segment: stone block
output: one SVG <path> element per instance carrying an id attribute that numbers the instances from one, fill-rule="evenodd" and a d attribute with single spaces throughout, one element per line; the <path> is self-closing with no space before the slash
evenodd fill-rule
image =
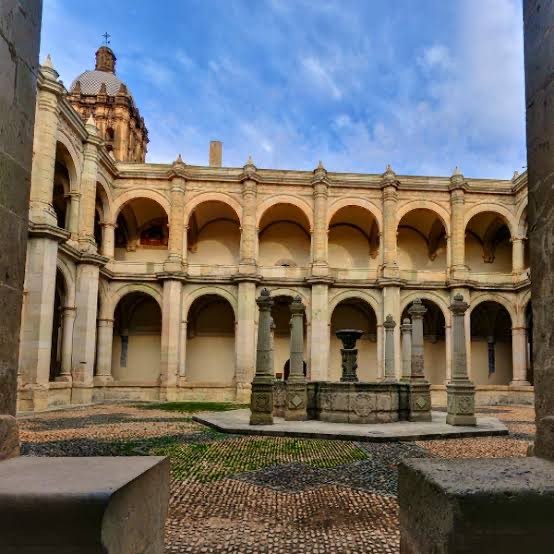
<path id="1" fill-rule="evenodd" d="M 426 554 L 432 552 L 444 554 L 471 554 L 483 552 L 500 552 L 507 554 L 527 552 L 535 554 L 550 553 L 554 542 L 554 527 L 551 522 L 554 511 L 554 463 L 537 458 L 508 458 L 502 459 L 450 460 L 427 460 L 415 459 L 402 462 L 399 468 L 399 486 L 401 554 Z"/>
<path id="2" fill-rule="evenodd" d="M 0 463 L 0 551 L 4 554 L 121 554 L 139 553 L 146 554 L 162 554 L 164 550 L 164 529 L 169 497 L 169 461 L 162 457 L 136 457 L 45 458 L 19 457 Z M 28 527 L 32 523 L 32 533 Z"/>

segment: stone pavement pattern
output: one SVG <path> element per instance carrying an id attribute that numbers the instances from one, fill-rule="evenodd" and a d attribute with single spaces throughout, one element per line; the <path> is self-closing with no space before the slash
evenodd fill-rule
<path id="1" fill-rule="evenodd" d="M 525 456 L 528 442 L 534 437 L 534 413 L 531 407 L 494 407 L 482 410 L 479 414 L 497 417 L 506 423 L 512 434 L 506 437 L 452 439 L 440 441 L 389 443 L 359 443 L 347 441 L 306 440 L 275 437 L 243 437 L 221 434 L 193 422 L 188 414 L 127 406 L 98 406 L 88 408 L 48 413 L 19 419 L 23 454 L 39 456 L 132 455 L 140 454 L 169 455 L 172 468 L 171 495 L 166 537 L 167 553 L 229 552 L 254 553 L 398 553 L 399 543 L 397 492 L 397 463 L 405 457 L 437 457 L 456 458 Z"/>

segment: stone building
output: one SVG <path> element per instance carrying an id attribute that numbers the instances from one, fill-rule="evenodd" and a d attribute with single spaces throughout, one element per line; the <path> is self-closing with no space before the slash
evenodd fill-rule
<path id="1" fill-rule="evenodd" d="M 426 368 L 436 402 L 445 402 L 445 382 L 450 376 L 451 316 L 448 306 L 457 292 L 470 303 L 466 323 L 471 378 L 477 386 L 477 402 L 532 400 L 532 361 L 529 352 L 530 288 L 527 240 L 527 176 L 515 174 L 512 180 L 466 178 L 457 168 L 451 177 L 397 175 L 390 166 L 380 175 L 329 172 L 321 163 L 312 171 L 259 169 L 251 159 L 241 168 L 223 167 L 221 142 L 210 143 L 209 166 L 191 166 L 180 156 L 170 164 L 144 163 L 148 133 L 127 86 L 115 74 L 115 55 L 107 46 L 98 49 L 95 70 L 83 72 L 66 91 L 49 59 L 40 67 L 31 190 L 30 220 L 20 358 L 19 409 L 38 410 L 54 405 L 116 399 L 183 399 L 246 400 L 255 368 L 256 302 L 261 286 L 269 287 L 274 300 L 274 373 L 282 377 L 288 365 L 290 301 L 299 294 L 307 308 L 304 325 L 306 371 L 310 379 L 338 379 L 340 372 L 339 345 L 333 331 L 346 327 L 362 329 L 358 375 L 365 380 L 381 379 L 384 365 L 384 318 L 390 313 L 399 324 L 413 299 L 421 298 L 427 309 L 424 324 Z M 401 374 L 400 325 L 395 326 L 395 372 Z"/>

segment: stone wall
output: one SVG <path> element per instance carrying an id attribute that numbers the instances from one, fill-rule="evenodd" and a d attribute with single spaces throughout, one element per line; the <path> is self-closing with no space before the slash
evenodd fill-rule
<path id="1" fill-rule="evenodd" d="M 17 428 L 15 420 L 19 335 L 23 289 L 27 235 L 29 198 L 35 104 L 35 89 L 38 61 L 42 5 L 42 0 L 2 0 L 0 7 L 0 222 L 0 310 L 2 314 L 0 321 L 0 459 L 16 455 L 19 450 Z"/>

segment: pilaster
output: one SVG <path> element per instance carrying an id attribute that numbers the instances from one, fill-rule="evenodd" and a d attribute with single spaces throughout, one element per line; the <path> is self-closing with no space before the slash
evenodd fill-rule
<path id="1" fill-rule="evenodd" d="M 170 398 L 173 393 L 172 389 L 176 388 L 179 371 L 179 360 L 181 329 L 181 322 L 182 312 L 181 308 L 182 296 L 182 285 L 181 281 L 174 279 L 166 279 L 163 284 L 162 317 L 161 358 L 160 386 L 165 389 Z"/>
<path id="2" fill-rule="evenodd" d="M 237 320 L 235 344 L 236 358 L 236 373 L 237 401 L 244 402 L 248 400 L 250 389 L 250 385 L 255 373 L 256 331 L 256 283 L 252 281 L 242 281 L 238 283 L 238 316 Z"/>
<path id="3" fill-rule="evenodd" d="M 399 279 L 399 269 L 397 261 L 397 222 L 396 218 L 398 198 L 398 190 L 399 183 L 393 170 L 389 164 L 386 170 L 382 177 L 382 183 L 381 183 L 383 203 L 383 277 L 386 279 Z"/>
<path id="4" fill-rule="evenodd" d="M 102 386 L 113 381 L 112 372 L 112 358 L 113 336 L 113 329 L 114 323 L 113 319 L 98 319 L 98 326 L 96 373 L 93 384 Z"/>
<path id="5" fill-rule="evenodd" d="M 171 184 L 170 187 L 170 202 L 171 208 L 170 217 L 169 232 L 168 257 L 164 265 L 164 270 L 168 272 L 178 272 L 183 271 L 184 267 L 183 253 L 184 251 L 184 234 L 185 230 L 184 219 L 184 209 L 186 184 L 185 173 L 185 165 L 180 157 L 173 163 L 170 175 Z"/>
<path id="6" fill-rule="evenodd" d="M 311 290 L 311 318 L 310 381 L 321 381 L 329 379 L 329 347 L 330 343 L 329 314 L 329 307 L 328 284 L 319 282 L 313 282 Z"/>
<path id="7" fill-rule="evenodd" d="M 450 256 L 451 262 L 451 280 L 466 280 L 468 276 L 469 271 L 465 263 L 465 229 L 464 225 L 465 211 L 465 192 L 467 184 L 463 175 L 456 166 L 453 174 L 450 179 L 451 226 L 451 234 L 450 241 L 451 252 Z"/>
<path id="8" fill-rule="evenodd" d="M 242 187 L 242 210 L 241 233 L 240 252 L 239 275 L 256 275 L 257 269 L 258 241 L 258 235 L 256 214 L 257 210 L 257 189 L 258 177 L 256 173 L 256 168 L 250 157 L 243 169 L 243 174 L 241 175 Z"/>
<path id="9" fill-rule="evenodd" d="M 76 315 L 76 308 L 72 306 L 64 306 L 63 311 L 61 361 L 61 370 L 60 374 L 55 381 L 72 382 L 72 376 L 71 372 L 72 366 L 72 352 L 73 332 Z"/>
<path id="10" fill-rule="evenodd" d="M 314 220 L 312 232 L 312 275 L 315 277 L 323 277 L 327 276 L 329 271 L 328 260 L 328 232 L 327 221 L 328 199 L 330 182 L 327 175 L 327 172 L 320 160 L 318 167 L 313 172 L 312 182 L 314 202 Z"/>

